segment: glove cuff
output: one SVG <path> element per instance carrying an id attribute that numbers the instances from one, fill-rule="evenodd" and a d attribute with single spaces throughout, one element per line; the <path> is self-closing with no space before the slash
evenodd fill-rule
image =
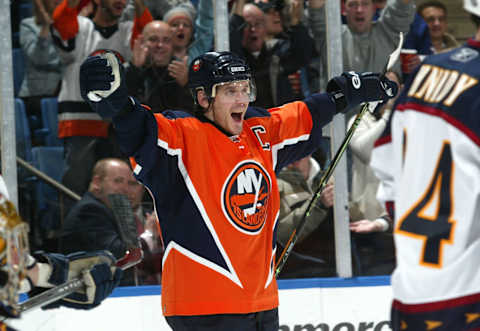
<path id="1" fill-rule="evenodd" d="M 346 72 L 341 75 L 333 78 L 327 83 L 327 92 L 334 98 L 337 108 L 337 112 L 345 112 L 354 107 L 364 102 L 382 102 L 394 97 L 396 95 L 398 88 L 396 84 L 384 76 L 369 72 L 362 73 Z"/>
<path id="2" fill-rule="evenodd" d="M 134 111 L 135 107 L 135 104 L 138 103 L 134 97 L 130 96 L 129 95 L 125 104 L 116 116 L 116 117 L 120 117 L 124 115 L 133 111 Z"/>
<path id="3" fill-rule="evenodd" d="M 339 76 L 331 79 L 328 83 L 326 89 L 327 92 L 335 103 L 336 107 L 336 112 L 339 113 L 344 111 L 347 106 L 347 101 L 345 95 L 342 90 L 341 86 L 344 86 L 346 83 L 345 77 Z M 337 80 L 341 80 L 338 83 Z"/>
<path id="4" fill-rule="evenodd" d="M 39 281 L 37 282 L 37 286 L 42 287 L 50 287 L 62 284 L 66 282 L 68 278 L 69 262 L 67 258 L 63 254 L 37 252 L 33 255 L 39 263 L 37 263 L 39 270 Z"/>

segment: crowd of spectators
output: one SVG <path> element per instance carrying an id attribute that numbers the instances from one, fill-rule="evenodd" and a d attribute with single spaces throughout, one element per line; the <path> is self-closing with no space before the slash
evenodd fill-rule
<path id="1" fill-rule="evenodd" d="M 144 202 L 149 200 L 140 184 L 136 183 L 128 164 L 116 145 L 113 126 L 93 112 L 80 96 L 79 66 L 87 56 L 113 49 L 124 63 L 129 94 L 151 107 L 153 112 L 175 109 L 192 110 L 194 106 L 188 87 L 188 68 L 196 56 L 213 49 L 214 36 L 213 3 L 209 0 L 23 0 L 12 6 L 12 31 L 19 33 L 19 43 L 12 46 L 22 48 L 25 59 L 25 74 L 18 97 L 24 101 L 28 114 L 40 117 L 42 98 L 55 97 L 58 101 L 58 136 L 62 139 L 66 164 L 61 183 L 82 197 L 79 203 L 65 197 L 65 220 L 62 228 L 58 229 L 59 251 L 64 252 L 95 249 L 110 249 L 119 259 L 127 249 L 123 231 L 108 199 L 108 194 L 125 194 L 129 199 L 136 221 L 130 229 L 140 241 L 147 254 L 146 262 L 124 284 L 158 283 L 161 263 L 161 240 L 152 210 L 142 211 Z M 257 94 L 254 106 L 268 108 L 301 99 L 324 88 L 327 78 L 327 31 L 324 0 L 229 0 L 229 37 L 231 50 L 245 58 L 254 72 Z M 458 43 L 448 31 L 446 6 L 440 1 L 390 0 L 341 0 L 342 16 L 341 36 L 344 71 L 381 71 L 389 54 L 396 48 L 400 32 L 408 34 L 403 48 L 415 49 L 420 56 L 410 62 L 411 70 L 419 64 L 423 56 L 457 47 Z M 350 146 L 353 157 L 353 176 L 350 209 L 355 274 L 379 274 L 391 272 L 394 266 L 391 221 L 386 210 L 375 201 L 376 183 L 368 166 L 369 153 L 375 139 L 385 126 L 391 104 L 380 113 L 367 114 Z M 283 273 L 284 277 L 336 276 L 333 227 L 333 181 L 327 186 L 309 218 L 295 250 Z M 282 204 L 278 224 L 278 244 L 282 248 L 301 217 L 326 166 L 315 154 L 291 165 L 278 175 Z M 31 3 L 33 16 L 18 20 L 18 4 Z M 402 73 L 398 63 L 390 74 L 401 83 L 409 72 Z M 375 257 L 379 251 L 385 252 L 387 262 Z"/>

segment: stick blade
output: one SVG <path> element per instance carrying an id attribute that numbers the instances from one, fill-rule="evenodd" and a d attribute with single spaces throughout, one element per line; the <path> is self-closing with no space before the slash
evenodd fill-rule
<path id="1" fill-rule="evenodd" d="M 139 247 L 133 247 L 128 250 L 125 256 L 120 259 L 116 261 L 116 266 L 124 270 L 136 265 L 142 261 L 143 257 L 143 252 L 141 248 Z"/>
<path id="2" fill-rule="evenodd" d="M 401 50 L 403 45 L 404 35 L 403 37 L 403 32 L 400 32 L 399 35 L 399 42 L 396 49 L 389 55 L 389 57 L 388 61 L 386 65 L 385 72 L 391 69 L 398 59 L 400 55 Z"/>

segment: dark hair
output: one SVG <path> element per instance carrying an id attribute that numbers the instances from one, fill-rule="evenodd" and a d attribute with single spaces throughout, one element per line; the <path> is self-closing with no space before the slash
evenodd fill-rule
<path id="1" fill-rule="evenodd" d="M 264 13 L 266 13 L 271 9 L 273 9 L 280 12 L 285 6 L 284 0 L 271 0 L 267 2 L 263 2 L 261 1 L 253 4 L 260 8 Z"/>
<path id="2" fill-rule="evenodd" d="M 347 0 L 342 0 L 343 3 L 346 3 Z M 375 0 L 371 0 L 373 4 L 374 2 L 375 4 Z"/>
<path id="3" fill-rule="evenodd" d="M 430 0 L 420 4 L 417 9 L 417 13 L 421 16 L 423 17 L 422 12 L 425 9 L 429 7 L 433 7 L 438 8 L 443 10 L 446 16 L 447 16 L 448 13 L 447 8 L 443 2 L 436 0 Z"/>
<path id="4" fill-rule="evenodd" d="M 480 17 L 476 15 L 472 14 L 470 16 L 471 20 L 475 25 L 478 29 L 480 26 Z"/>

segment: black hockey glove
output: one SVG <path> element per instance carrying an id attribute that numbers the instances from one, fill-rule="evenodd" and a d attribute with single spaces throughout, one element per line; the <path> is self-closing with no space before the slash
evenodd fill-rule
<path id="1" fill-rule="evenodd" d="M 337 112 L 346 112 L 356 106 L 364 102 L 383 102 L 391 98 L 395 97 L 398 91 L 398 87 L 396 83 L 390 80 L 384 76 L 379 74 L 368 72 L 362 73 L 350 72 L 346 72 L 341 75 L 333 78 L 327 83 L 327 92 L 331 95 L 335 102 Z"/>
<path id="2" fill-rule="evenodd" d="M 125 80 L 125 76 L 123 66 L 117 56 L 112 52 L 107 52 L 97 56 L 91 56 L 86 59 L 80 67 L 80 88 L 82 98 L 90 105 L 92 109 L 105 119 L 110 119 L 129 109 L 129 101 L 128 92 Z"/>
<path id="3" fill-rule="evenodd" d="M 79 309 L 90 309 L 99 305 L 104 299 L 110 295 L 113 290 L 120 282 L 122 275 L 122 270 L 114 266 L 116 261 L 113 255 L 107 251 L 93 251 L 91 252 L 79 252 L 66 255 L 51 253 L 49 254 L 45 253 L 35 254 L 35 258 L 45 267 L 38 268 L 44 271 L 39 272 L 39 283 L 33 285 L 37 286 L 28 294 L 31 296 L 44 291 L 38 287 L 47 288 L 62 284 L 74 278 L 81 278 L 85 284 L 84 288 L 60 300 L 43 307 L 43 309 L 47 309 L 56 308 L 62 306 Z"/>

